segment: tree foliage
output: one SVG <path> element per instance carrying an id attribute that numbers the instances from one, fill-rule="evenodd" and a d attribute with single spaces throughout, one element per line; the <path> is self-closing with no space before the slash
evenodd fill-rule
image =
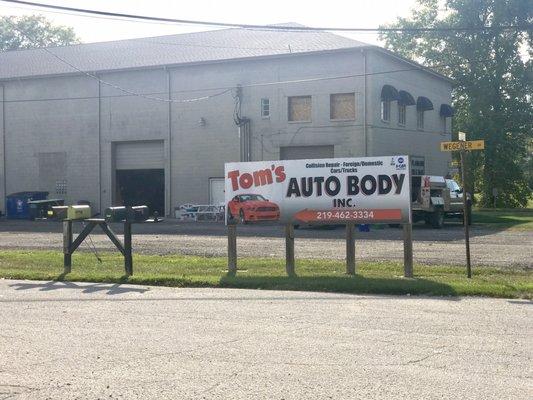
<path id="1" fill-rule="evenodd" d="M 31 16 L 14 17 L 10 16 L 0 17 L 0 51 L 50 46 L 56 46 L 67 45 L 80 42 L 73 29 L 69 27 L 55 25 L 44 17 L 35 15 Z"/>
<path id="2" fill-rule="evenodd" d="M 514 207 L 526 205 L 532 191 L 525 174 L 527 160 L 526 145 L 532 137 L 533 120 L 532 95 L 533 91 L 532 54 L 533 28 L 533 8 L 530 0 L 419 0 L 410 18 L 400 18 L 388 27 L 413 28 L 427 27 L 444 28 L 472 28 L 493 27 L 488 30 L 431 31 L 418 33 L 408 32 L 385 32 L 381 36 L 388 48 L 405 56 L 417 60 L 455 80 L 453 99 L 457 113 L 454 118 L 453 131 L 466 131 L 469 140 L 484 139 L 486 143 L 485 152 L 472 152 L 470 159 L 476 188 L 482 195 L 482 206 Z M 501 27 L 518 25 L 527 29 L 501 29 Z M 498 196 L 494 204 L 493 189 L 497 189 Z"/>

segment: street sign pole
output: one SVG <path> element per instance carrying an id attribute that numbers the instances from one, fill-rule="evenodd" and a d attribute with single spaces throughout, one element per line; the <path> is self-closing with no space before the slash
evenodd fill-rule
<path id="1" fill-rule="evenodd" d="M 459 151 L 460 155 L 461 173 L 463 184 L 463 218 L 465 237 L 466 254 L 467 274 L 468 279 L 472 277 L 471 270 L 470 252 L 469 229 L 470 210 L 468 208 L 467 194 L 466 189 L 468 186 L 466 183 L 466 173 L 467 151 L 483 150 L 485 148 L 485 144 L 484 140 L 466 141 L 466 133 L 460 132 L 458 134 L 459 141 L 453 142 L 441 142 L 440 147 L 442 152 L 452 152 Z"/>
<path id="2" fill-rule="evenodd" d="M 465 236 L 466 254 L 467 277 L 471 279 L 471 267 L 470 254 L 469 231 L 469 210 L 467 206 L 467 195 L 466 188 L 467 190 L 466 177 L 466 151 L 460 151 L 461 171 L 463 187 L 463 219 Z"/>

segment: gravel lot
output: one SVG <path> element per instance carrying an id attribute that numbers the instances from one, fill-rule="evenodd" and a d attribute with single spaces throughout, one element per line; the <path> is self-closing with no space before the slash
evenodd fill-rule
<path id="1" fill-rule="evenodd" d="M 168 220 L 157 224 L 140 224 L 134 226 L 134 252 L 149 254 L 186 254 L 208 256 L 225 256 L 227 242 L 224 225 L 215 223 L 203 222 L 196 223 Z M 472 230 L 471 248 L 473 265 L 492 265 L 506 267 L 522 267 L 533 268 L 533 231 L 493 230 L 474 226 Z M 441 230 L 434 230 L 421 225 L 414 225 L 414 254 L 415 262 L 426 264 L 464 264 L 464 238 L 462 226 L 457 223 L 451 223 Z M 0 220 L 0 248 L 35 249 L 62 249 L 61 224 L 52 222 L 41 222 Z M 301 258 L 320 258 L 343 259 L 345 255 L 344 230 L 341 226 L 332 230 L 316 229 L 296 229 L 296 257 Z M 284 258 L 283 227 L 265 225 L 263 226 L 239 226 L 238 250 L 239 256 Z M 387 227 L 382 229 L 374 229 L 370 232 L 357 232 L 356 255 L 358 260 L 403 260 L 403 246 L 401 229 Z M 91 238 L 93 242 L 99 250 L 114 250 L 112 243 L 96 228 Z M 117 224 L 112 227 L 117 233 L 121 232 L 121 225 Z M 88 251 L 88 245 L 82 243 L 81 250 Z M 81 224 L 75 223 L 77 231 L 81 228 Z"/>
<path id="2" fill-rule="evenodd" d="M 531 301 L 471 298 L 428 298 L 385 296 L 361 296 L 319 293 L 218 289 L 179 289 L 124 285 L 0 280 L 0 399 L 286 399 L 496 399 L 532 399 L 533 310 Z"/>

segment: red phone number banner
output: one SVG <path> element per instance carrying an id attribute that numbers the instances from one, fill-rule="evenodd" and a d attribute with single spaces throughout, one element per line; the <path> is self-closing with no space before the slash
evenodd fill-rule
<path id="1" fill-rule="evenodd" d="M 342 210 L 304 210 L 297 212 L 294 216 L 295 219 L 304 222 L 324 222 L 337 221 L 382 222 L 390 222 L 401 221 L 402 218 L 401 209 L 344 209 Z"/>

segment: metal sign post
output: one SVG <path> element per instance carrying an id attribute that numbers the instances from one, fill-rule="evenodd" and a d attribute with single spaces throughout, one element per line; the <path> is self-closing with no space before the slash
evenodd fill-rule
<path id="1" fill-rule="evenodd" d="M 471 266 L 470 253 L 469 230 L 469 211 L 467 205 L 466 179 L 466 170 L 465 166 L 466 158 L 466 151 L 460 151 L 461 169 L 461 173 L 463 184 L 463 222 L 465 235 L 466 257 L 467 277 L 471 279 Z"/>
<path id="2" fill-rule="evenodd" d="M 466 261 L 467 275 L 468 279 L 472 277 L 471 268 L 471 263 L 469 229 L 470 211 L 469 213 L 466 187 L 467 189 L 466 178 L 466 160 L 468 151 L 477 150 L 482 150 L 485 148 L 485 144 L 484 140 L 466 141 L 466 133 L 459 132 L 459 141 L 455 142 L 441 142 L 440 147 L 442 151 L 448 152 L 459 151 L 460 155 L 461 173 L 463 185 L 463 221 L 465 237 Z"/>

